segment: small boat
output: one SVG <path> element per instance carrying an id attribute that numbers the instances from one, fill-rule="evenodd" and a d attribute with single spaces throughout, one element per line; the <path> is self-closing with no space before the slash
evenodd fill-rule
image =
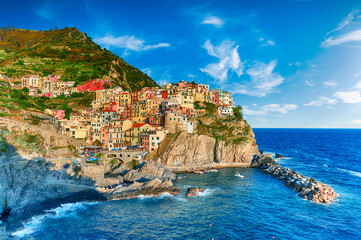
<path id="1" fill-rule="evenodd" d="M 194 171 L 195 174 L 204 174 L 206 172 L 202 171 Z"/>
<path id="2" fill-rule="evenodd" d="M 236 177 L 244 178 L 245 177 L 237 172 L 235 174 Z"/>
<path id="3" fill-rule="evenodd" d="M 209 172 L 214 173 L 219 171 L 216 169 L 210 169 Z"/>

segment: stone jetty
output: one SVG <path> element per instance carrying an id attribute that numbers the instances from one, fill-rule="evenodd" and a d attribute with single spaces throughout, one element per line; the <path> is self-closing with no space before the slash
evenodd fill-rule
<path id="1" fill-rule="evenodd" d="M 276 163 L 270 154 L 264 154 L 258 162 L 256 166 L 262 168 L 264 173 L 268 174 L 277 178 L 285 183 L 285 185 L 299 192 L 299 196 L 305 199 L 311 200 L 312 202 L 319 203 L 330 203 L 338 196 L 336 192 L 329 186 L 323 183 L 319 182 L 312 178 L 306 177 L 291 169 L 280 166 L 280 164 Z"/>

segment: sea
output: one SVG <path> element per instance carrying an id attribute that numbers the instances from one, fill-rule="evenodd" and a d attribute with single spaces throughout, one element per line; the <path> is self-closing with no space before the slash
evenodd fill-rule
<path id="1" fill-rule="evenodd" d="M 287 187 L 279 180 L 263 173 L 259 169 L 247 168 L 235 168 L 221 169 L 217 172 L 200 175 L 192 174 L 178 174 L 183 178 L 176 181 L 175 185 L 183 191 L 178 197 L 165 194 L 158 196 L 143 196 L 133 199 L 102 202 L 82 202 L 66 204 L 54 209 L 47 210 L 42 214 L 24 222 L 22 227 L 11 232 L 14 238 L 51 240 L 56 239 L 182 239 L 350 239 L 361 239 L 361 130 L 351 129 L 254 129 L 259 149 L 274 154 L 278 153 L 286 158 L 277 161 L 283 166 L 291 168 L 306 176 L 314 178 L 332 187 L 340 195 L 333 203 L 325 205 L 313 203 L 298 196 L 296 191 Z M 188 187 L 201 187 L 205 191 L 194 197 L 185 198 L 185 192 Z M 236 172 L 240 173 L 244 178 L 235 177 Z"/>

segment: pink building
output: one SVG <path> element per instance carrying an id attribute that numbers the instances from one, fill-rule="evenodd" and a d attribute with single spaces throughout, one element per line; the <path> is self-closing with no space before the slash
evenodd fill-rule
<path id="1" fill-rule="evenodd" d="M 60 76 L 58 75 L 49 75 L 47 78 L 47 80 L 49 80 L 53 82 L 57 82 L 60 78 Z"/>
<path id="2" fill-rule="evenodd" d="M 58 110 L 54 116 L 56 118 L 59 120 L 60 120 L 64 119 L 65 115 L 65 111 L 63 110 Z"/>
<path id="3" fill-rule="evenodd" d="M 111 87 L 111 82 L 110 80 L 100 79 L 96 79 L 94 80 L 90 80 L 88 81 L 84 84 L 77 86 L 77 91 L 80 92 L 86 91 L 95 92 L 95 91 L 105 89 L 104 84 L 109 84 Z"/>

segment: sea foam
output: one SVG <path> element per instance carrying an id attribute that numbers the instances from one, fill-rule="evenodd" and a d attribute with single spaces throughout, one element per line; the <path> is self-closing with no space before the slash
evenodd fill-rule
<path id="1" fill-rule="evenodd" d="M 96 202 L 78 202 L 76 203 L 72 203 L 62 204 L 58 207 L 53 209 L 47 210 L 45 210 L 46 214 L 41 215 L 32 217 L 29 221 L 23 223 L 23 228 L 13 233 L 11 235 L 19 238 L 23 238 L 41 229 L 41 226 L 46 220 L 51 219 L 68 217 L 75 216 L 77 210 L 86 209 L 88 205 L 93 205 L 98 203 Z"/>
<path id="2" fill-rule="evenodd" d="M 359 172 L 349 170 L 338 168 L 337 169 L 343 172 L 345 172 L 349 174 L 354 176 L 361 177 L 361 173 Z"/>

